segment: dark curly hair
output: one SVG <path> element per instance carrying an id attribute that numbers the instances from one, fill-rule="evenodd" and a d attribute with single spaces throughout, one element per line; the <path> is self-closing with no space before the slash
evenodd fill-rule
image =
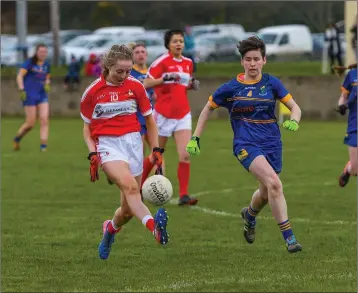
<path id="1" fill-rule="evenodd" d="M 242 58 L 244 57 L 247 52 L 255 50 L 260 50 L 262 57 L 265 57 L 266 55 L 266 47 L 264 42 L 263 41 L 263 40 L 256 36 L 251 36 L 249 38 L 239 42 L 238 48 Z"/>

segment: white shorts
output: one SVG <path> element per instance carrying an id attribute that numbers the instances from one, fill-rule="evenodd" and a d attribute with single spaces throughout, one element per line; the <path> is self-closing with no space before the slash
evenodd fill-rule
<path id="1" fill-rule="evenodd" d="M 134 177 L 141 175 L 143 171 L 143 144 L 141 136 L 139 132 L 134 132 L 119 136 L 99 136 L 98 141 L 96 147 L 102 164 L 112 161 L 124 161 L 128 163 L 131 172 Z"/>
<path id="2" fill-rule="evenodd" d="M 153 113 L 154 121 L 155 119 L 158 128 L 158 132 L 159 136 L 165 137 L 169 137 L 173 135 L 174 132 L 181 130 L 191 130 L 192 128 L 192 117 L 190 112 L 180 119 L 173 119 L 167 118 L 162 115 L 154 110 Z"/>

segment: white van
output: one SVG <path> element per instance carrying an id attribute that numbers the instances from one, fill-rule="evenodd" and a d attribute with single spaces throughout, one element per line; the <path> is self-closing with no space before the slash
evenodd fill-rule
<path id="1" fill-rule="evenodd" d="M 313 52 L 313 43 L 312 36 L 310 30 L 307 26 L 303 25 L 283 25 L 277 26 L 267 27 L 263 28 L 258 31 L 258 36 L 263 39 L 266 45 L 266 55 L 269 57 L 275 57 L 287 55 L 305 56 L 310 57 Z"/>
<path id="2" fill-rule="evenodd" d="M 144 27 L 136 26 L 121 26 L 117 27 L 105 27 L 94 30 L 93 33 L 94 34 L 98 35 L 99 34 L 103 36 L 121 36 L 125 35 L 142 34 L 146 31 Z"/>
<path id="3" fill-rule="evenodd" d="M 207 25 L 197 25 L 191 26 L 192 32 L 195 38 L 200 37 L 205 34 L 213 34 L 225 36 L 233 36 L 238 39 L 241 40 L 245 38 L 245 31 L 242 25 L 238 24 L 211 24 Z"/>

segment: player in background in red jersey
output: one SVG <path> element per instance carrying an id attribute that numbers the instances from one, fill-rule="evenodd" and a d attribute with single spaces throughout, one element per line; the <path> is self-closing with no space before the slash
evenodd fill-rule
<path id="1" fill-rule="evenodd" d="M 156 124 L 152 117 L 152 109 L 149 99 L 141 82 L 130 76 L 133 65 L 133 58 L 132 51 L 124 45 L 114 45 L 103 58 L 103 74 L 86 89 L 81 100 L 81 116 L 84 121 L 83 135 L 89 151 L 91 181 L 94 182 L 99 179 L 98 170 L 100 163 L 107 177 L 121 189 L 121 206 L 115 212 L 112 220 L 108 220 L 103 223 L 103 238 L 98 248 L 100 259 L 107 259 L 116 233 L 120 231 L 122 226 L 134 216 L 140 220 L 153 234 L 158 243 L 164 244 L 168 243 L 168 234 L 166 228 L 168 217 L 165 209 L 161 207 L 153 218 L 149 210 L 142 201 L 139 190 L 143 168 L 143 144 L 140 133 L 141 127 L 136 114 L 138 109 L 145 118 L 148 131 L 148 140 L 153 151 L 151 156 L 157 167 L 161 168 L 163 149 L 158 147 L 158 133 Z"/>
<path id="2" fill-rule="evenodd" d="M 143 81 L 146 88 L 153 88 L 157 97 L 153 115 L 158 127 L 159 139 L 159 147 L 164 149 L 169 137 L 173 136 L 176 144 L 179 158 L 179 163 L 177 172 L 179 183 L 179 205 L 196 205 L 197 199 L 189 196 L 188 192 L 190 173 L 190 164 L 189 155 L 186 150 L 186 145 L 190 141 L 192 125 L 190 107 L 187 93 L 188 89 L 199 90 L 199 82 L 193 78 L 192 74 L 193 70 L 193 65 L 192 60 L 183 56 L 182 54 L 184 47 L 184 33 L 180 30 L 170 30 L 165 33 L 164 42 L 168 52 L 164 54 L 153 62 L 147 73 L 148 78 Z M 154 161 L 151 155 L 144 160 L 144 167 L 142 179 L 142 185 L 154 166 Z"/>

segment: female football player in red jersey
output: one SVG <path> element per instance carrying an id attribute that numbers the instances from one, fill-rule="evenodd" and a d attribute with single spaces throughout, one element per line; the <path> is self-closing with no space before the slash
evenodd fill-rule
<path id="1" fill-rule="evenodd" d="M 91 181 L 94 182 L 99 179 L 98 170 L 100 164 L 107 177 L 121 189 L 121 207 L 116 210 L 112 220 L 108 220 L 103 223 L 103 238 L 98 248 L 100 259 L 107 259 L 116 233 L 120 231 L 121 227 L 134 216 L 140 220 L 153 234 L 159 243 L 164 244 L 168 243 L 168 235 L 166 228 L 168 218 L 165 208 L 159 208 L 153 220 L 150 210 L 142 202 L 139 190 L 143 168 L 143 149 L 139 122 L 136 115 L 138 108 L 145 118 L 148 131 L 149 144 L 153 150 L 152 157 L 157 167 L 161 167 L 163 149 L 158 147 L 158 133 L 156 124 L 152 117 L 152 108 L 145 90 L 141 82 L 129 75 L 133 66 L 132 51 L 124 45 L 114 45 L 103 58 L 103 74 L 88 87 L 81 98 L 81 116 L 84 121 L 83 135 L 89 151 L 88 159 L 90 160 L 90 173 Z"/>
<path id="2" fill-rule="evenodd" d="M 188 189 L 190 174 L 190 164 L 189 155 L 186 150 L 186 145 L 190 141 L 192 124 L 191 118 L 190 107 L 187 95 L 187 90 L 192 89 L 197 90 L 199 87 L 199 82 L 192 77 L 193 65 L 191 59 L 184 57 L 182 54 L 184 46 L 184 33 L 180 30 L 168 30 L 164 37 L 165 46 L 168 50 L 168 53 L 164 54 L 152 63 L 147 74 L 148 78 L 143 81 L 146 88 L 153 88 L 157 97 L 153 115 L 158 127 L 159 137 L 159 147 L 164 148 L 169 137 L 173 136 L 176 143 L 179 160 L 177 172 L 179 183 L 179 205 L 196 205 L 197 199 L 189 196 Z M 150 156 L 145 159 L 142 181 L 143 184 L 154 165 L 154 159 Z"/>

